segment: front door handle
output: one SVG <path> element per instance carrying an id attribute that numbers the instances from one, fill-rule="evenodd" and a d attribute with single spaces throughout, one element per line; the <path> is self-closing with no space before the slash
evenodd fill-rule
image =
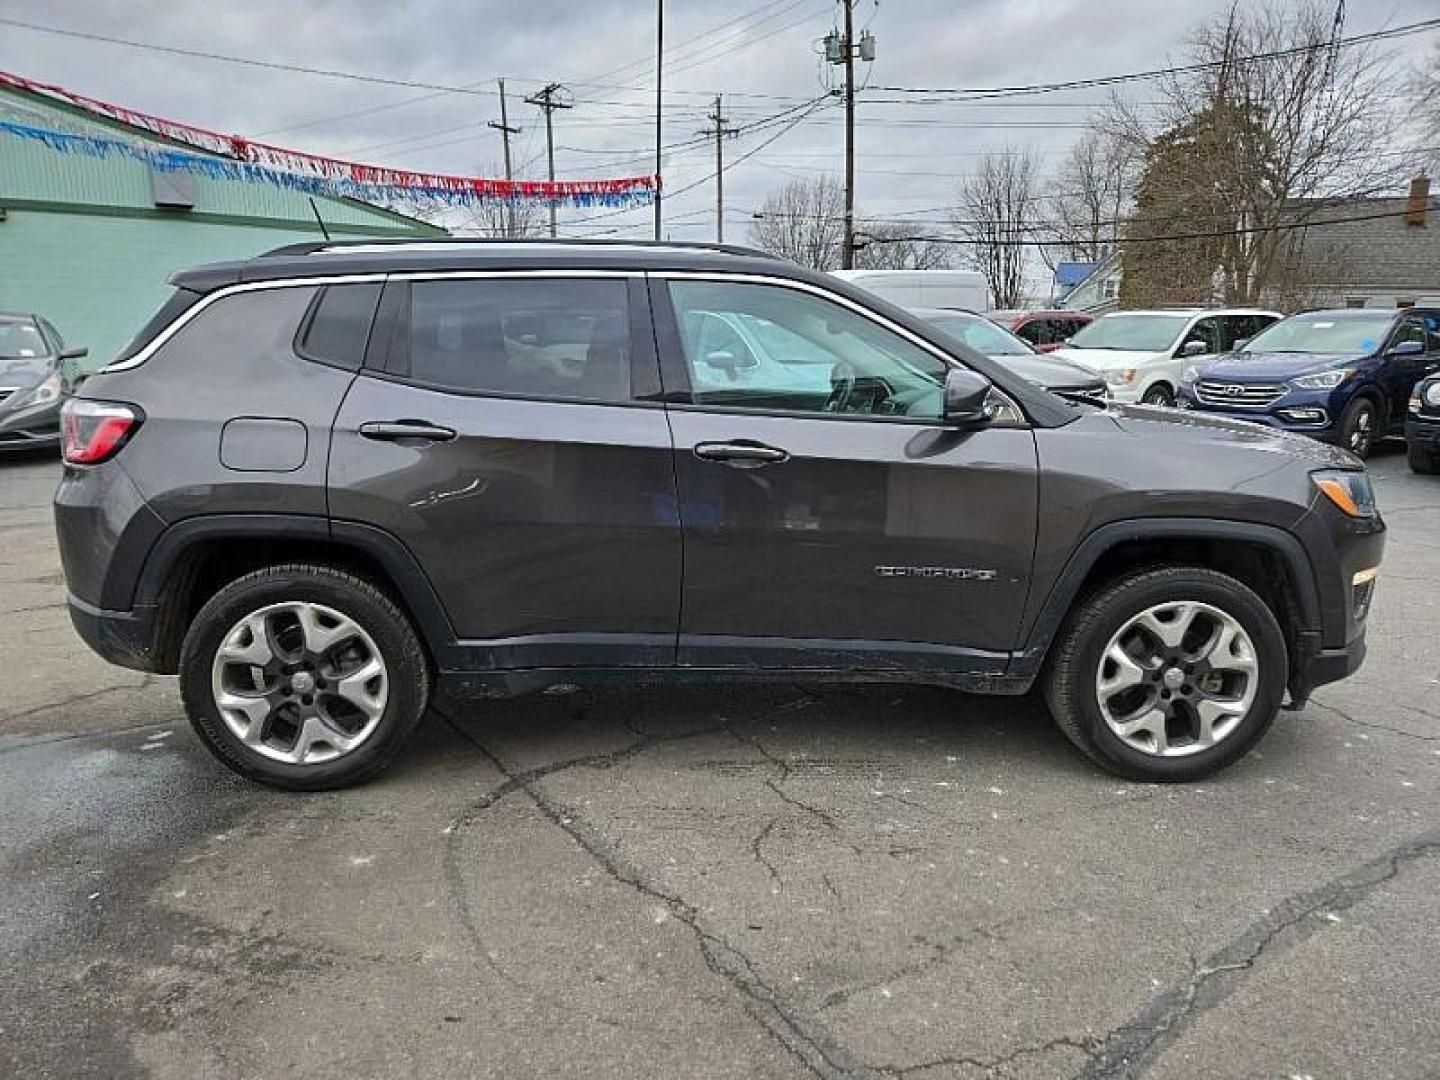
<path id="1" fill-rule="evenodd" d="M 693 449 L 694 454 L 701 459 L 717 461 L 744 467 L 752 467 L 766 464 L 783 462 L 789 458 L 789 453 L 782 449 L 751 441 L 736 441 L 734 442 L 709 442 L 697 444 Z"/>
<path id="2" fill-rule="evenodd" d="M 368 439 L 380 441 L 402 441 L 406 440 L 447 441 L 454 439 L 457 433 L 454 429 L 415 420 L 400 420 L 388 422 L 363 422 L 358 429 L 360 435 Z"/>

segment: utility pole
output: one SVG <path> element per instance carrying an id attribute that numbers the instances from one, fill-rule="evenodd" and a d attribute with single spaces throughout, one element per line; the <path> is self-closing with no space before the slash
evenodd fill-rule
<path id="1" fill-rule="evenodd" d="M 697 135 L 708 136 L 713 135 L 715 140 L 716 221 L 716 243 L 723 243 L 723 218 L 724 212 L 723 189 L 723 142 L 726 137 L 732 137 L 739 134 L 738 129 L 728 126 L 727 119 L 722 112 L 722 96 L 717 95 L 714 102 L 714 111 L 707 117 L 714 126 L 697 131 Z"/>
<path id="2" fill-rule="evenodd" d="M 548 178 L 553 183 L 555 179 L 554 162 L 553 113 L 556 109 L 564 109 L 573 108 L 572 104 L 558 99 L 556 95 L 565 90 L 560 83 L 551 83 L 535 94 L 525 99 L 526 103 L 534 105 L 542 109 L 545 114 Z M 556 202 L 552 197 L 549 201 L 549 236 L 554 239 L 557 235 L 556 216 Z"/>
<path id="3" fill-rule="evenodd" d="M 503 79 L 498 79 L 500 109 L 500 122 L 490 121 L 486 125 L 500 131 L 502 135 L 505 178 L 507 182 L 513 181 L 510 135 L 520 133 L 521 129 L 517 126 L 512 126 L 508 124 L 505 84 Z M 505 216 L 505 234 L 507 238 L 514 238 L 516 230 L 516 225 L 513 202 L 507 201 Z"/>
<path id="4" fill-rule="evenodd" d="M 825 57 L 829 63 L 844 66 L 845 130 L 844 232 L 842 251 L 842 268 L 853 269 L 855 248 L 854 229 L 854 145 L 855 91 L 854 62 L 856 58 L 868 63 L 875 58 L 875 38 L 866 30 L 857 42 L 854 37 L 853 20 L 854 0 L 839 0 L 844 9 L 844 30 L 842 36 L 833 32 L 825 38 Z"/>
<path id="5" fill-rule="evenodd" d="M 654 230 L 653 239 L 658 243 L 662 237 L 662 193 L 661 189 L 663 124 L 662 119 L 663 100 L 664 0 L 656 0 L 656 67 L 655 132 L 655 167 L 656 187 L 654 193 Z"/>

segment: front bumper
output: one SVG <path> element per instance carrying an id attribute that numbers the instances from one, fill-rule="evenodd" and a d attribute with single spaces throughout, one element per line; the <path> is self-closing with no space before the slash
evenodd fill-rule
<path id="1" fill-rule="evenodd" d="M 1288 688 L 1290 693 L 1290 708 L 1297 709 L 1302 707 L 1317 687 L 1345 679 L 1359 669 L 1367 653 L 1364 628 L 1346 644 L 1336 648 L 1322 648 L 1318 634 L 1302 633 L 1297 644 L 1297 654 Z"/>
<path id="2" fill-rule="evenodd" d="M 9 409 L 0 409 L 0 451 L 47 448 L 58 446 L 60 442 L 60 411 L 61 401 L 57 400 L 41 406 L 15 410 Z"/>
<path id="3" fill-rule="evenodd" d="M 1182 384 L 1177 393 L 1177 407 L 1240 420 L 1244 420 L 1290 433 L 1304 435 L 1326 442 L 1335 442 L 1339 435 L 1337 414 L 1331 410 L 1328 391 L 1291 391 L 1265 407 L 1226 407 L 1201 402 L 1190 384 Z M 1301 410 L 1312 415 L 1302 419 L 1283 415 L 1283 410 Z"/>
<path id="4" fill-rule="evenodd" d="M 1431 453 L 1440 454 L 1440 418 L 1412 417 L 1405 421 L 1404 432 L 1406 443 Z"/>

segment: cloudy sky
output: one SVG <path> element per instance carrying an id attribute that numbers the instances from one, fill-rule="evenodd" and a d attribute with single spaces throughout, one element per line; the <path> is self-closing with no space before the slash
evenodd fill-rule
<path id="1" fill-rule="evenodd" d="M 0 68 L 164 116 L 304 150 L 386 165 L 463 174 L 499 175 L 500 135 L 484 123 L 499 116 L 495 79 L 508 81 L 517 176 L 544 176 L 544 121 L 522 98 L 552 80 L 566 85 L 574 108 L 555 113 L 558 178 L 635 175 L 653 171 L 654 0 L 410 0 L 406 3 L 348 0 L 210 2 L 193 0 L 0 0 L 0 19 L 233 57 L 454 88 L 451 92 L 278 70 L 47 33 L 0 21 Z M 922 222 L 939 217 L 979 154 L 1007 145 L 1032 147 L 1054 171 L 1106 92 L 1086 89 L 988 104 L 946 102 L 886 89 L 1022 85 L 1145 70 L 1184 60 L 1188 34 L 1229 5 L 1223 0 L 858 0 L 855 20 L 876 36 L 878 59 L 861 67 L 857 169 L 860 212 Z M 837 99 L 791 127 L 773 119 L 836 86 L 839 70 L 820 62 L 819 42 L 841 16 L 838 0 L 666 0 L 666 36 L 665 165 L 667 233 L 675 238 L 709 238 L 714 232 L 713 143 L 696 139 L 717 92 L 739 134 L 724 146 L 731 160 L 750 155 L 726 173 L 727 239 L 743 240 L 748 218 L 768 192 L 789 179 L 841 173 L 844 119 Z M 1356 34 L 1436 16 L 1434 0 L 1349 0 L 1346 33 Z M 594 210 L 564 213 L 573 235 L 649 235 L 652 211 L 643 209 L 597 218 Z M 1401 65 L 1417 62 L 1436 36 L 1433 32 L 1389 43 Z M 1143 108 L 1155 91 L 1142 81 L 1123 91 Z"/>

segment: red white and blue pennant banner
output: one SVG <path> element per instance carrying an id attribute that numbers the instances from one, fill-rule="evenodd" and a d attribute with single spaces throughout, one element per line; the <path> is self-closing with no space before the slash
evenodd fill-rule
<path id="1" fill-rule="evenodd" d="M 598 180 L 560 181 L 518 181 L 418 172 L 334 159 L 222 134 L 115 105 L 1 71 L 0 85 L 59 100 L 102 118 L 113 120 L 222 157 L 212 157 L 116 138 L 59 131 L 0 119 L 0 133 L 43 144 L 55 151 L 102 158 L 116 156 L 142 161 L 161 171 L 187 172 L 212 178 L 261 182 L 314 194 L 356 197 L 372 202 L 400 196 L 452 203 L 537 201 L 585 207 L 641 205 L 652 201 L 660 179 L 654 175 Z"/>

